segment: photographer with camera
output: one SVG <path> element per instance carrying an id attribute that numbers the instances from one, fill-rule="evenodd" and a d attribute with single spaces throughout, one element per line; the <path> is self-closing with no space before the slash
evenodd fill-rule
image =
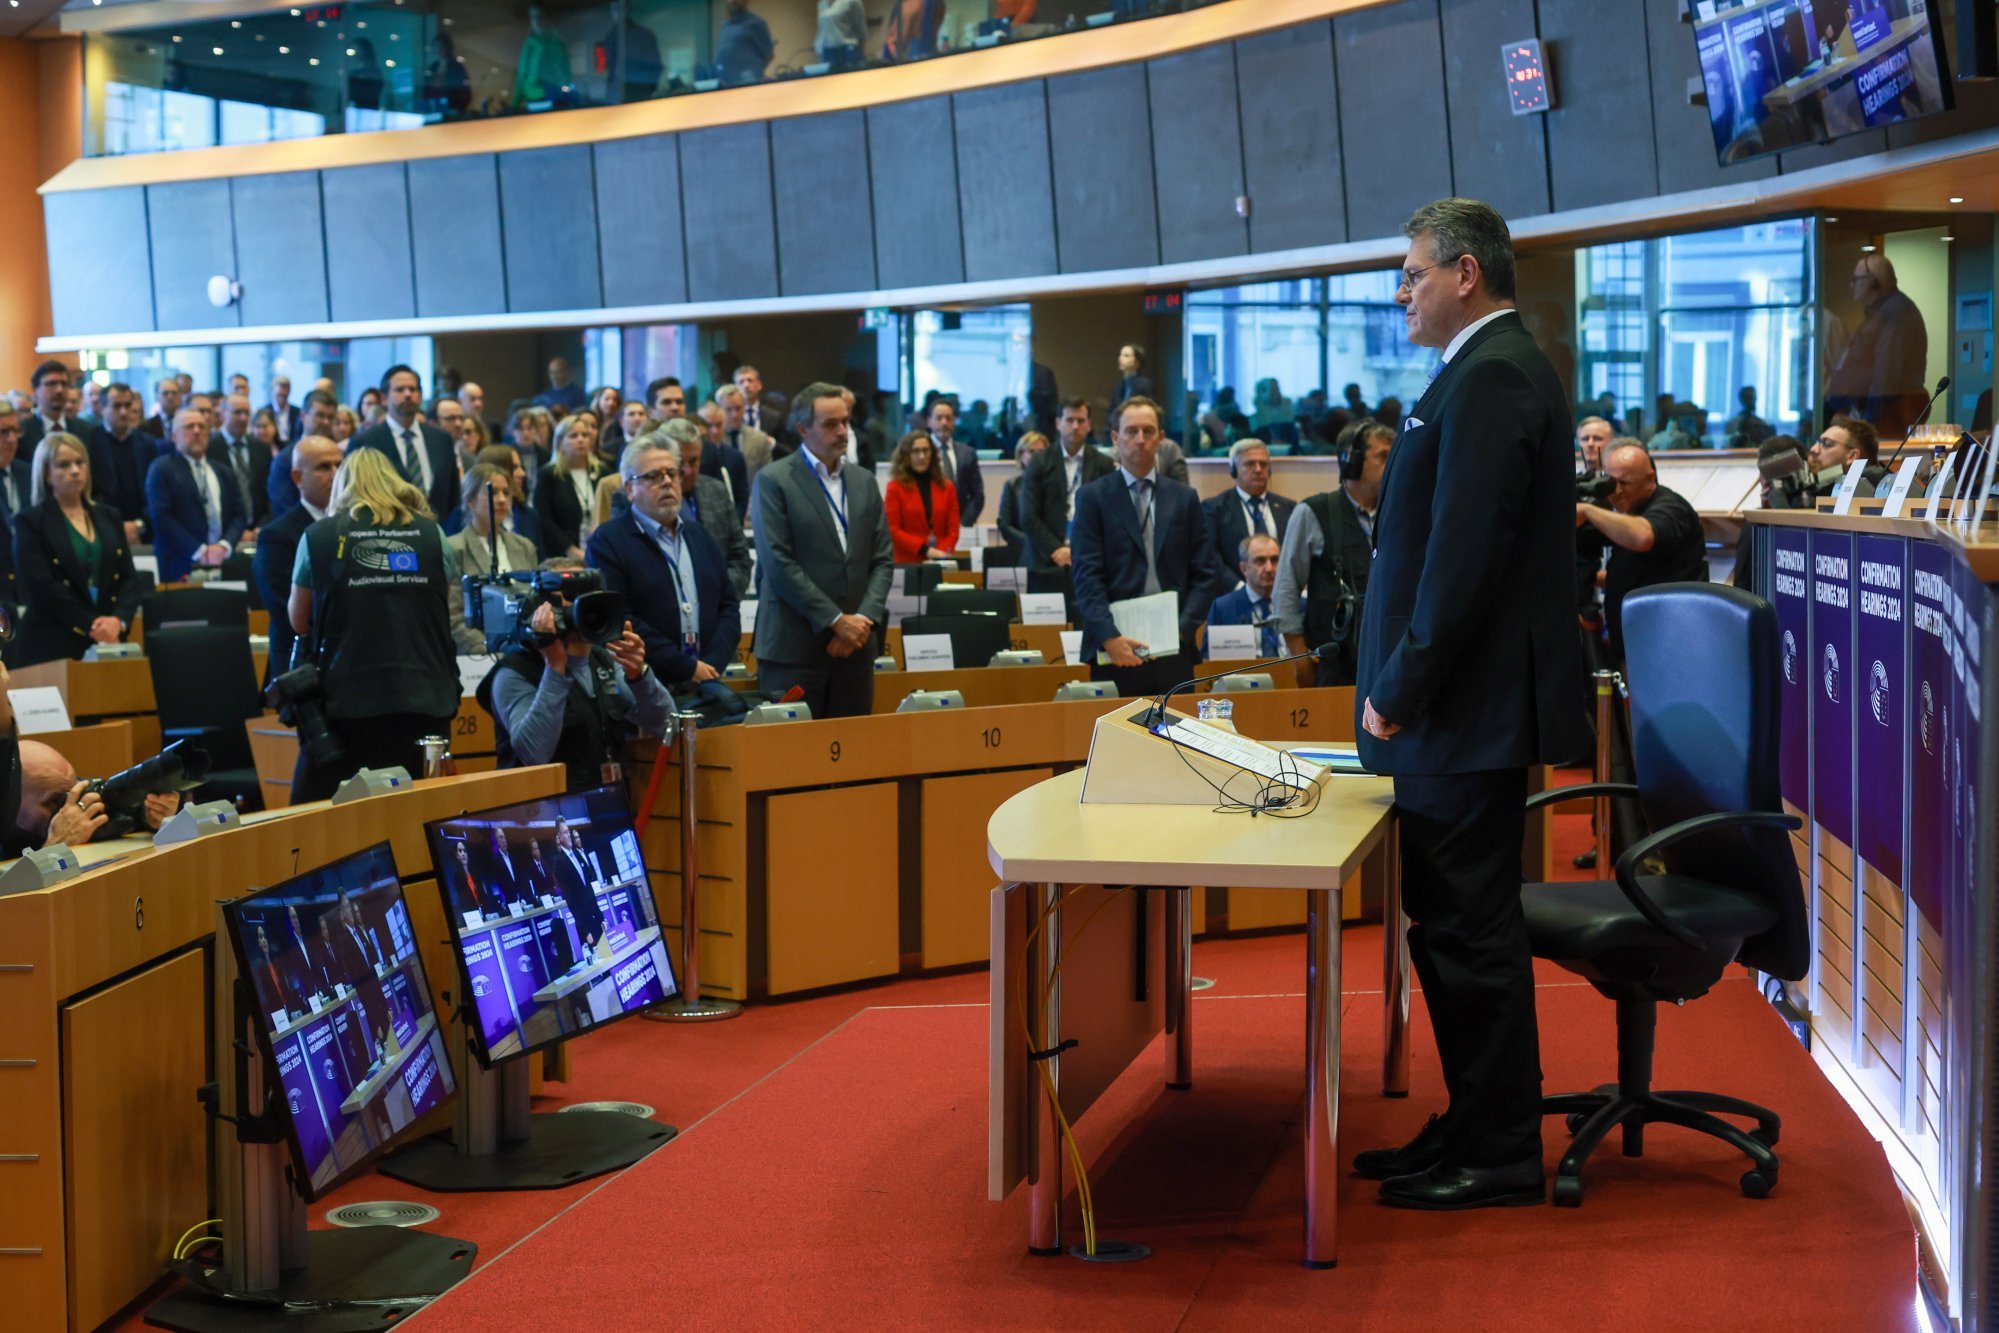
<path id="1" fill-rule="evenodd" d="M 663 734 L 672 702 L 665 686 L 647 664 L 645 643 L 634 631 L 619 593 L 599 591 L 599 575 L 571 557 L 557 557 L 542 564 L 543 574 L 561 576 L 538 597 L 525 629 L 478 688 L 479 703 L 494 717 L 500 768 L 559 762 L 566 767 L 568 790 L 582 790 L 621 780 L 617 755 L 627 740 Z"/>
<path id="2" fill-rule="evenodd" d="M 20 798 L 15 824 L 29 849 L 59 843 L 77 848 L 95 839 L 120 837 L 140 826 L 154 833 L 181 807 L 182 795 L 179 791 L 159 792 L 139 790 L 146 784 L 133 782 L 125 773 L 104 781 L 80 780 L 69 760 L 55 749 L 30 737 L 19 740 Z M 136 812 L 122 815 L 119 791 L 126 787 L 142 799 Z"/>
<path id="3" fill-rule="evenodd" d="M 1575 520 L 1579 532 L 1591 528 L 1609 542 L 1609 557 L 1602 576 L 1604 623 L 1611 663 L 1622 664 L 1621 607 L 1624 596 L 1641 588 L 1671 582 L 1708 580 L 1704 532 L 1698 515 L 1686 498 L 1659 484 L 1657 470 L 1647 450 L 1635 442 L 1614 445 L 1605 453 L 1605 468 L 1611 488 L 1607 504 L 1578 500 Z"/>
<path id="4" fill-rule="evenodd" d="M 343 780 L 362 768 L 399 766 L 413 775 L 422 773 L 421 737 L 446 734 L 459 704 L 460 686 L 450 628 L 450 580 L 444 537 L 421 490 L 401 476 L 388 456 L 377 450 L 356 448 L 341 464 L 333 482 L 331 516 L 311 525 L 299 547 L 289 605 L 290 621 L 300 640 L 294 659 L 302 664 L 273 682 L 272 695 L 294 715 L 302 747 L 291 792 L 294 804 L 329 797 Z"/>

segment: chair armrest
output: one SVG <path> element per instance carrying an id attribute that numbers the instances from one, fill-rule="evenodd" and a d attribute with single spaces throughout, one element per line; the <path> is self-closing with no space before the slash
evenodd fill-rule
<path id="1" fill-rule="evenodd" d="M 1641 863 L 1673 844 L 1721 828 L 1764 825 L 1794 830 L 1803 825 L 1798 816 L 1772 811 L 1716 812 L 1687 819 L 1642 839 L 1628 848 L 1617 860 L 1614 870 L 1616 882 L 1629 901 L 1649 922 L 1689 948 L 1705 951 L 1707 944 L 1700 936 L 1674 920 L 1655 903 L 1636 881 L 1636 870 Z"/>
<path id="2" fill-rule="evenodd" d="M 1637 799 L 1641 794 L 1639 786 L 1627 783 L 1594 782 L 1550 788 L 1529 796 L 1523 808 L 1528 812 L 1550 803 L 1582 797 L 1610 796 L 1614 798 Z"/>

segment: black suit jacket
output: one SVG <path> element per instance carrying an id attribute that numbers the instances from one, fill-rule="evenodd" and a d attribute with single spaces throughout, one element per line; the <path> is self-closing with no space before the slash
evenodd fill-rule
<path id="1" fill-rule="evenodd" d="M 1360 758 L 1373 772 L 1395 774 L 1458 774 L 1567 762 L 1586 750 L 1581 647 L 1573 606 L 1574 521 L 1571 411 L 1558 377 L 1516 314 L 1509 311 L 1476 331 L 1409 412 L 1386 467 L 1375 527 L 1376 550 L 1362 616 L 1355 701 Z M 1369 699 L 1380 716 L 1403 729 L 1386 741 L 1371 737 L 1357 721 Z"/>
<path id="2" fill-rule="evenodd" d="M 532 503 L 539 531 L 538 544 L 547 557 L 565 555 L 572 546 L 580 548 L 583 544 L 581 530 L 586 515 L 568 475 L 569 470 L 558 462 L 550 464 L 539 473 Z M 593 474 L 593 490 L 597 475 Z"/>
<path id="3" fill-rule="evenodd" d="M 1069 543 L 1066 532 L 1069 521 L 1066 466 L 1059 442 L 1041 453 L 1024 476 L 1023 523 L 1030 544 L 1024 563 L 1045 569 L 1052 566 L 1052 552 Z M 1078 490 L 1114 470 L 1117 465 L 1110 455 L 1086 442 L 1082 452 Z"/>
<path id="4" fill-rule="evenodd" d="M 426 494 L 434 517 L 448 514 L 458 503 L 460 490 L 455 448 L 450 436 L 439 427 L 426 421 L 417 423 L 420 440 L 428 455 L 432 473 L 432 482 Z M 358 433 L 350 443 L 348 453 L 357 448 L 372 448 L 386 454 L 405 478 L 421 488 L 423 484 L 422 475 L 412 475 L 404 469 L 399 437 L 389 420 Z"/>
<path id="5" fill-rule="evenodd" d="M 39 411 L 30 408 L 21 418 L 22 436 L 18 447 L 22 456 L 31 458 L 33 451 L 45 436 L 46 428 Z M 94 427 L 78 418 L 72 418 L 60 424 L 62 429 L 87 442 Z"/>
<path id="6" fill-rule="evenodd" d="M 1024 554 L 1029 547 L 1020 501 L 1025 479 L 1025 475 L 1012 478 L 1003 485 L 998 508 L 997 524 L 1006 544 L 997 550 L 988 552 L 985 559 L 987 565 L 1018 565 L 1024 563 Z"/>
<path id="7" fill-rule="evenodd" d="M 13 552 L 13 531 L 18 514 L 26 513 L 31 507 L 32 466 L 27 456 L 18 454 L 7 470 L 14 480 L 18 511 L 9 510 L 6 506 L 4 488 L 0 488 L 0 598 L 10 607 L 18 607 L 21 601 Z"/>
<path id="8" fill-rule="evenodd" d="M 252 527 L 261 526 L 271 513 L 271 501 L 268 492 L 269 474 L 275 460 L 269 449 L 253 437 L 245 437 L 240 446 L 219 431 L 211 437 L 209 453 L 212 462 L 229 464 L 241 495 Z M 289 480 L 289 448 L 283 451 L 286 461 L 286 479 Z"/>
<path id="9" fill-rule="evenodd" d="M 624 595 L 633 629 L 645 642 L 647 663 L 662 681 L 671 684 L 689 681 L 699 660 L 721 671 L 735 660 L 741 633 L 739 605 L 722 550 L 699 522 L 682 522 L 679 529 L 693 568 L 697 602 L 699 653 L 691 656 L 684 648 L 675 576 L 661 548 L 644 530 L 638 518 L 628 508 L 594 531 L 587 548 L 588 563 L 602 572 L 605 589 Z"/>
<path id="10" fill-rule="evenodd" d="M 301 503 L 279 516 L 260 531 L 252 568 L 253 577 L 265 607 L 270 609 L 269 644 L 265 684 L 289 669 L 296 637 L 286 611 L 292 586 L 292 572 L 298 544 L 315 519 Z"/>
<path id="11" fill-rule="evenodd" d="M 1078 490 L 1071 547 L 1076 610 L 1081 622 L 1083 653 L 1092 660 L 1105 641 L 1119 634 L 1109 604 L 1145 594 L 1146 568 L 1139 517 L 1121 472 L 1115 471 Z M 1162 590 L 1179 593 L 1181 644 L 1148 644 L 1155 657 L 1191 648 L 1196 631 L 1203 625 L 1222 578 L 1196 492 L 1190 487 L 1154 473 L 1154 563 Z"/>
<path id="12" fill-rule="evenodd" d="M 545 861 L 553 873 L 556 888 L 571 913 L 579 937 L 587 947 L 593 946 L 603 933 L 604 919 L 590 885 L 571 862 L 569 855 L 557 844 L 544 854 Z M 575 854 L 580 862 L 585 858 L 580 845 Z"/>
<path id="13" fill-rule="evenodd" d="M 1248 535 L 1248 521 L 1235 486 L 1203 501 L 1204 516 L 1208 524 L 1218 560 L 1223 568 L 1225 585 L 1232 587 L 1240 582 L 1238 553 L 1241 543 Z M 1276 538 L 1281 545 L 1284 532 L 1297 502 L 1267 491 L 1265 501 L 1276 531 Z"/>
<path id="14" fill-rule="evenodd" d="M 146 476 L 147 512 L 150 516 L 160 581 L 167 584 L 185 579 L 193 569 L 195 553 L 206 542 L 207 516 L 189 459 L 177 451 L 156 457 Z M 218 541 L 233 549 L 249 525 L 249 512 L 237 484 L 235 470 L 220 456 L 206 459 L 209 473 L 215 478 L 221 522 Z"/>
<path id="15" fill-rule="evenodd" d="M 21 515 L 14 528 L 14 556 L 24 608 L 22 624 L 11 654 L 16 666 L 82 656 L 89 646 L 91 621 L 112 614 L 128 625 L 137 616 L 143 595 L 118 513 L 99 503 L 90 507 L 99 542 L 98 569 L 87 570 L 73 547 L 68 522 L 53 499 L 46 499 Z"/>
<path id="16" fill-rule="evenodd" d="M 746 460 L 740 447 L 725 440 L 717 445 L 704 445 L 700 465 L 701 474 L 721 479 L 726 477 L 739 520 L 747 518 L 749 501 L 749 479 Z"/>
<path id="17" fill-rule="evenodd" d="M 162 452 L 158 438 L 136 429 L 121 441 L 107 428 L 99 427 L 87 441 L 94 499 L 115 508 L 124 520 L 140 522 L 142 539 L 150 540 L 152 532 L 145 499 L 145 476 L 152 463 Z"/>

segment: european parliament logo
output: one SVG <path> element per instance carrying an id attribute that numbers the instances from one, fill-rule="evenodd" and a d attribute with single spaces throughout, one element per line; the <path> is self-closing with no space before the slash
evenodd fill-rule
<path id="1" fill-rule="evenodd" d="M 1888 671 L 1883 661 L 1878 659 L 1873 662 L 1870 674 L 1870 703 L 1872 714 L 1877 723 L 1884 726 L 1890 725 L 1890 683 Z"/>
<path id="2" fill-rule="evenodd" d="M 1788 629 L 1783 632 L 1782 643 L 1782 660 L 1783 674 L 1787 683 L 1795 685 L 1798 681 L 1796 666 L 1798 653 L 1796 641 L 1792 632 Z"/>
<path id="3" fill-rule="evenodd" d="M 1823 685 L 1828 699 L 1834 703 L 1839 703 L 1839 681 L 1840 665 L 1836 647 L 1829 642 L 1825 647 L 1824 658 Z"/>
<path id="4" fill-rule="evenodd" d="M 391 572 L 406 573 L 414 573 L 418 571 L 418 556 L 413 550 L 395 550 L 388 553 L 388 566 Z"/>

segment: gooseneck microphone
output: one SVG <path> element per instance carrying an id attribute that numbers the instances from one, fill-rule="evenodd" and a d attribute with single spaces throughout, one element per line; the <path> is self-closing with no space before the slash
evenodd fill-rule
<path id="1" fill-rule="evenodd" d="M 1933 393 L 1920 414 L 1905 431 L 1903 439 L 1888 462 L 1888 470 L 1892 473 L 1909 439 L 1928 418 L 1935 404 L 1952 382 L 1950 377 L 1947 375 L 1940 378 Z"/>
<path id="2" fill-rule="evenodd" d="M 1174 696 L 1195 686 L 1244 673 L 1311 658 L 1325 657 L 1337 653 L 1339 645 L 1335 643 L 1326 643 L 1306 652 L 1246 664 L 1233 669 L 1186 680 L 1172 687 L 1159 696 L 1141 723 L 1149 729 L 1165 723 L 1168 704 Z"/>

